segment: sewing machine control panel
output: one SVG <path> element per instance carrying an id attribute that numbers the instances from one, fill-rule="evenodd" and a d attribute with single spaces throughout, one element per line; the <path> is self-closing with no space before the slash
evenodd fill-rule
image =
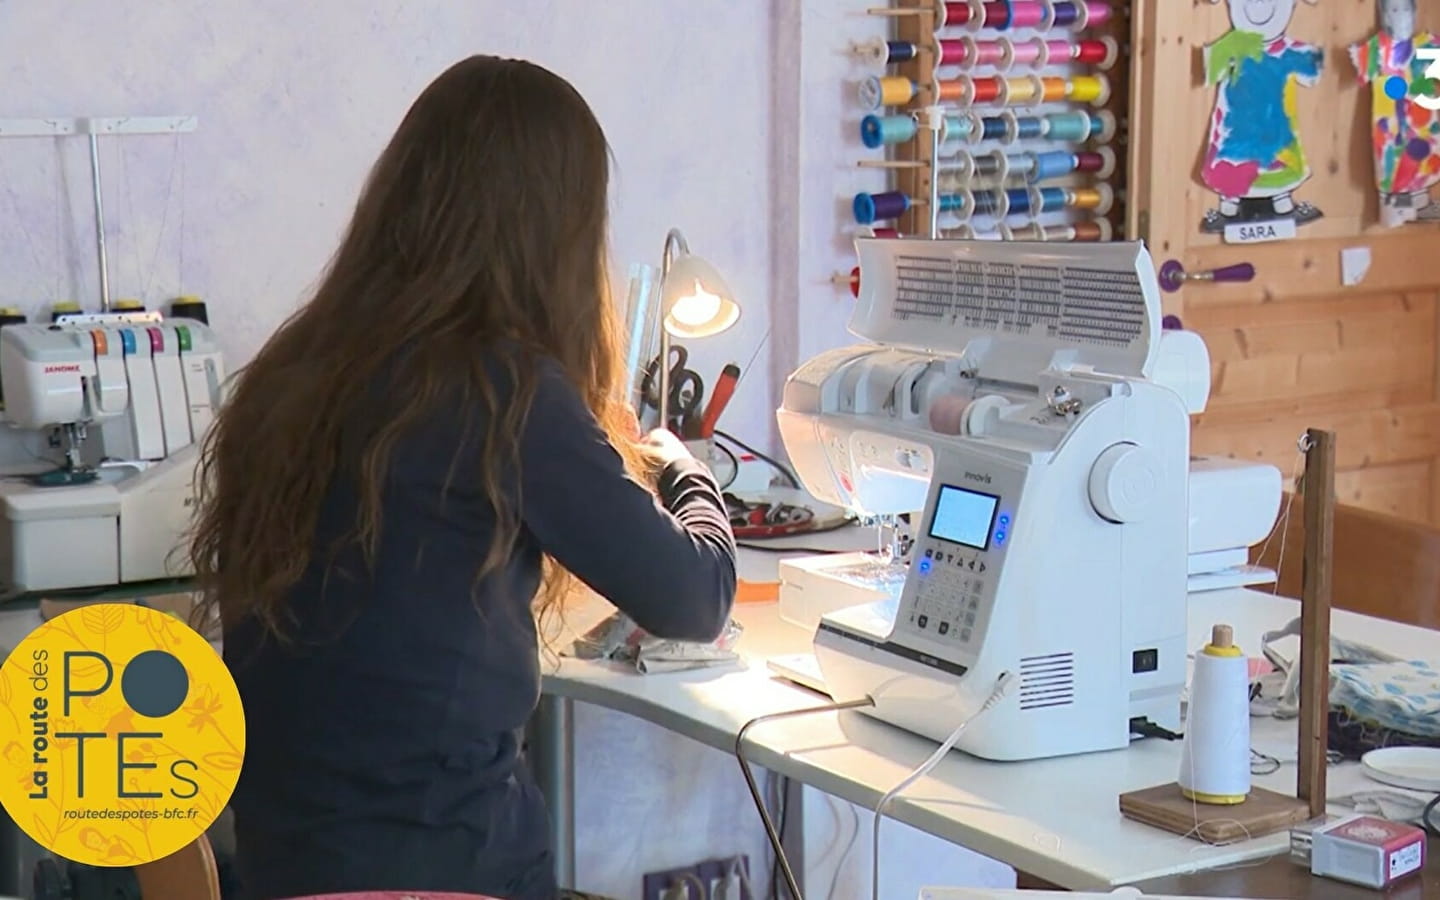
<path id="1" fill-rule="evenodd" d="M 1000 472 L 970 473 L 972 487 L 952 482 L 939 482 L 933 492 L 931 505 L 912 552 L 913 587 L 905 594 L 896 627 L 927 642 L 974 653 L 979 650 L 995 594 L 994 590 L 1015 523 L 1015 512 L 1021 479 L 1016 474 Z"/>

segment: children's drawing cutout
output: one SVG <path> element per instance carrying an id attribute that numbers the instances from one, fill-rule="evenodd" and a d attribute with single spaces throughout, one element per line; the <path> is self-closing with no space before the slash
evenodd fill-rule
<path id="1" fill-rule="evenodd" d="M 1371 93 L 1371 143 L 1374 156 L 1376 185 L 1380 195 L 1380 220 L 1386 227 L 1394 227 L 1418 220 L 1440 219 L 1440 206 L 1430 192 L 1440 181 L 1440 38 L 1429 32 L 1416 32 L 1416 0 L 1377 0 L 1379 25 L 1376 35 L 1349 48 L 1349 55 L 1361 83 L 1369 85 Z"/>
<path id="2" fill-rule="evenodd" d="M 1227 0 L 1232 29 L 1204 49 L 1205 83 L 1217 88 L 1201 175 L 1203 183 L 1220 197 L 1218 208 L 1208 211 L 1201 225 L 1203 232 L 1224 234 L 1229 241 L 1273 240 L 1293 236 L 1296 226 L 1319 219 L 1323 213 L 1310 203 L 1295 201 L 1293 194 L 1312 174 L 1303 149 L 1298 112 L 1298 86 L 1314 87 L 1321 75 L 1324 58 L 1322 48 L 1291 38 L 1287 33 L 1297 0 Z"/>

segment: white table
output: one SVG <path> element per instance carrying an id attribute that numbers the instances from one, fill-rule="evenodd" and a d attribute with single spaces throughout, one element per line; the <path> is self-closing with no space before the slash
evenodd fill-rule
<path id="1" fill-rule="evenodd" d="M 1179 744 L 1148 739 L 1122 751 L 1020 763 L 987 762 L 955 752 L 887 808 L 890 817 L 1072 890 L 1098 890 L 1168 875 L 1224 866 L 1281 853 L 1288 839 L 1282 833 L 1224 847 L 1211 847 L 1122 819 L 1117 806 L 1120 793 L 1174 780 L 1179 766 Z M 780 620 L 774 604 L 743 605 L 735 611 L 746 631 L 739 647 L 745 659 L 741 668 L 641 676 L 617 666 L 568 660 L 545 670 L 541 737 L 558 751 L 537 762 L 541 780 L 552 794 L 562 870 L 573 854 L 566 723 L 571 702 L 587 702 L 629 713 L 728 753 L 742 724 L 760 715 L 820 704 L 826 698 L 773 677 L 764 663 L 768 656 L 807 651 L 809 635 Z M 871 809 L 882 795 L 934 751 L 933 743 L 857 713 L 826 713 L 760 725 L 750 732 L 747 755 L 753 764 Z M 1229 590 L 1190 597 L 1190 644 L 1199 647 L 1216 621 L 1232 624 L 1240 647 L 1257 654 L 1260 633 L 1281 626 L 1299 613 L 1297 602 L 1255 591 Z M 1332 616 L 1333 633 L 1418 659 L 1440 657 L 1440 633 L 1335 610 Z M 1295 723 L 1256 719 L 1252 742 L 1260 749 L 1293 761 Z M 0 607 L 0 649 L 11 647 L 41 623 L 36 607 Z M 1369 785 L 1354 764 L 1330 769 L 1330 796 L 1342 796 Z M 1255 778 L 1258 785 L 1294 795 L 1295 766 L 1287 763 L 1274 775 Z M 593 605 L 570 614 L 571 625 L 580 629 L 606 611 Z M 757 563 L 774 566 L 772 556 Z"/>
<path id="2" fill-rule="evenodd" d="M 1138 742 L 1126 750 L 1020 763 L 991 763 L 955 752 L 887 808 L 890 817 L 1071 890 L 1101 890 L 1163 876 L 1236 864 L 1284 852 L 1289 837 L 1282 833 L 1217 848 L 1127 820 L 1118 813 L 1120 793 L 1176 780 L 1180 743 L 1152 739 Z M 774 604 L 738 606 L 736 616 L 746 628 L 740 648 L 745 658 L 743 668 L 643 676 L 609 665 L 567 660 L 544 677 L 550 739 L 564 743 L 567 705 L 577 700 L 629 713 L 728 753 L 741 726 L 756 716 L 824 703 L 826 698 L 778 679 L 765 667 L 766 656 L 806 651 L 810 638 L 801 630 L 780 620 Z M 748 734 L 746 756 L 756 765 L 870 809 L 933 751 L 935 744 L 855 712 L 831 712 L 759 725 Z M 1226 590 L 1190 597 L 1190 645 L 1200 647 L 1216 622 L 1232 624 L 1240 647 L 1258 656 L 1260 635 L 1298 616 L 1299 603 L 1258 591 Z M 1405 656 L 1440 657 L 1440 633 L 1340 611 L 1332 613 L 1333 633 Z M 1273 775 L 1255 777 L 1256 785 L 1294 796 L 1296 723 L 1270 719 L 1254 719 L 1252 745 L 1287 762 Z M 571 840 L 563 746 L 541 775 L 555 795 L 558 853 L 564 862 Z M 1375 786 L 1353 764 L 1331 767 L 1328 792 L 1332 798 Z"/>

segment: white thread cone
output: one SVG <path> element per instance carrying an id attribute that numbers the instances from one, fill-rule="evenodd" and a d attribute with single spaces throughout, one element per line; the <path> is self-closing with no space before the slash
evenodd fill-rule
<path id="1" fill-rule="evenodd" d="M 1178 783 L 1187 797 L 1200 803 L 1233 804 L 1243 802 L 1251 790 L 1249 691 L 1248 664 L 1246 657 L 1234 646 L 1232 628 L 1219 624 L 1212 629 L 1212 640 L 1195 657 Z"/>

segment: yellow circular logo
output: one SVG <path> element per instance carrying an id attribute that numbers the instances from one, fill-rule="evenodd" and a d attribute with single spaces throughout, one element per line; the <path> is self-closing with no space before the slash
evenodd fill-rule
<path id="1" fill-rule="evenodd" d="M 17 645 L 0 668 L 0 749 L 4 762 L 0 783 L 0 802 L 18 826 L 42 847 L 68 860 L 95 866 L 118 867 L 141 865 L 171 855 L 203 833 L 226 807 L 238 779 L 244 754 L 245 724 L 239 693 L 221 657 L 200 634 L 166 612 L 126 603 L 84 606 L 46 622 Z"/>

